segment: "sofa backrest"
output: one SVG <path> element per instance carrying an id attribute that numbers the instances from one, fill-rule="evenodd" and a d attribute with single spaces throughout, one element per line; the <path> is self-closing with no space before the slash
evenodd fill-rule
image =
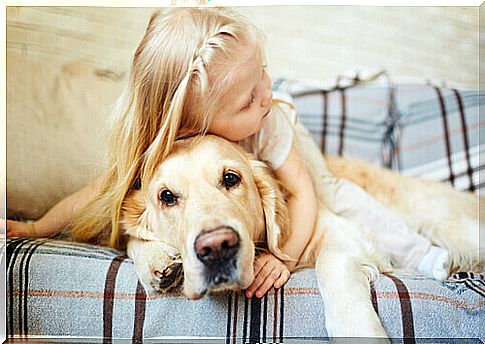
<path id="1" fill-rule="evenodd" d="M 98 69 L 93 65 L 79 60 L 59 65 L 44 63 L 38 59 L 33 59 L 14 51 L 9 51 L 7 56 L 7 217 L 37 218 L 64 197 L 79 189 L 94 178 L 103 169 L 106 137 L 105 129 L 110 107 L 115 101 L 122 88 L 124 76 L 105 70 Z"/>
<path id="2" fill-rule="evenodd" d="M 299 118 L 308 129 L 325 154 L 344 155 L 362 159 L 379 165 L 397 170 L 406 175 L 418 176 L 449 183 L 459 189 L 477 192 L 485 187 L 480 181 L 479 175 L 485 164 L 479 157 L 480 146 L 479 137 L 480 128 L 485 128 L 485 123 L 479 118 L 479 107 L 485 105 L 485 97 L 477 90 L 434 84 L 424 80 L 417 80 L 396 83 L 384 73 L 375 73 L 373 77 L 361 78 L 356 74 L 349 78 L 322 85 L 312 85 L 293 80 L 276 80 L 275 89 L 288 92 L 293 96 Z"/>

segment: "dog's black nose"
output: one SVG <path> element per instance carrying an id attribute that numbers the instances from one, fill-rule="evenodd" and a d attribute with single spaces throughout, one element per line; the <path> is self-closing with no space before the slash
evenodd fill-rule
<path id="1" fill-rule="evenodd" d="M 235 256 L 239 249 L 239 243 L 240 241 L 238 233 L 233 229 L 229 227 L 218 227 L 214 229 L 204 230 L 197 236 L 195 243 L 195 252 L 198 258 L 204 265 L 209 266 L 216 264 L 225 264 Z"/>

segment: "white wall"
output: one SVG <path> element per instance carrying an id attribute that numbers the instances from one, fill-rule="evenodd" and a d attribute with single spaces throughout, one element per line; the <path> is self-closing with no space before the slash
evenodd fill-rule
<path id="1" fill-rule="evenodd" d="M 306 6 L 297 7 L 282 6 L 267 8 L 240 8 L 242 12 L 265 31 L 267 35 L 267 52 L 271 73 L 276 76 L 299 77 L 318 79 L 332 77 L 341 72 L 358 68 L 385 68 L 392 75 L 403 75 L 450 81 L 476 87 L 478 83 L 478 8 L 438 7 L 406 7 Z"/>
<path id="2" fill-rule="evenodd" d="M 478 54 L 479 48 L 478 25 L 478 7 L 368 7 L 346 6 L 275 6 L 271 7 L 238 7 L 239 10 L 267 33 L 267 54 L 271 76 L 322 80 L 333 77 L 347 70 L 383 67 L 392 75 L 421 77 L 463 84 L 472 87 L 478 86 Z M 51 63 L 80 59 L 90 61 L 104 68 L 110 68 L 124 74 L 129 66 L 131 55 L 144 31 L 151 9 L 147 8 L 101 8 L 9 7 L 7 11 L 7 48 L 38 59 L 45 59 Z"/>

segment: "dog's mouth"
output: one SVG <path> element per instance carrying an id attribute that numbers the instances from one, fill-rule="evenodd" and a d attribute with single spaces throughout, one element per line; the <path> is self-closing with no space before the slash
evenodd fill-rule
<path id="1" fill-rule="evenodd" d="M 233 284 L 236 280 L 235 271 L 236 273 L 237 269 L 236 263 L 237 263 L 236 257 L 227 262 L 221 262 L 220 264 L 211 266 L 206 266 L 205 269 L 206 283 L 211 287 L 218 286 L 224 284 Z"/>

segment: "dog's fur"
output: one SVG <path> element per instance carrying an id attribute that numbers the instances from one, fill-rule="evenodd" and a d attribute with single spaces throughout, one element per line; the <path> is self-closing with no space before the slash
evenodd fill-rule
<path id="1" fill-rule="evenodd" d="M 248 287 L 254 278 L 253 265 L 256 250 L 265 249 L 283 258 L 279 248 L 286 239 L 289 228 L 289 220 L 283 192 L 267 166 L 234 144 L 211 135 L 201 138 L 184 140 L 176 142 L 173 152 L 158 169 L 153 180 L 143 182 L 143 189 L 131 192 L 123 206 L 123 228 L 128 237 L 128 254 L 134 259 L 137 272 L 142 281 L 157 289 L 164 290 L 167 285 L 183 284 L 183 292 L 189 299 L 198 299 L 209 291 Z M 377 279 L 379 272 L 391 270 L 390 261 L 373 242 L 370 234 L 331 212 L 319 200 L 319 214 L 311 239 L 301 257 L 297 267 L 315 266 L 320 289 L 325 305 L 326 328 L 330 336 L 386 337 L 386 333 L 373 308 L 370 298 L 369 281 Z M 435 244 L 447 248 L 451 255 L 453 270 L 461 269 L 468 270 L 479 268 L 478 235 L 478 197 L 470 193 L 459 192 L 446 185 L 402 176 L 361 162 L 340 158 L 326 158 L 327 164 L 336 177 L 349 179 L 359 185 L 385 205 L 398 212 L 410 227 L 427 237 Z M 229 266 L 215 272 L 202 263 L 196 252 L 195 243 L 200 234 L 222 227 L 235 231 L 239 240 L 238 251 Z M 236 173 L 242 181 L 231 188 L 224 185 L 223 177 L 226 172 Z M 160 192 L 168 189 L 178 198 L 174 204 L 168 205 L 160 201 Z M 183 282 L 173 270 L 179 269 L 183 262 Z M 223 274 L 224 279 L 214 279 L 214 274 Z"/>

